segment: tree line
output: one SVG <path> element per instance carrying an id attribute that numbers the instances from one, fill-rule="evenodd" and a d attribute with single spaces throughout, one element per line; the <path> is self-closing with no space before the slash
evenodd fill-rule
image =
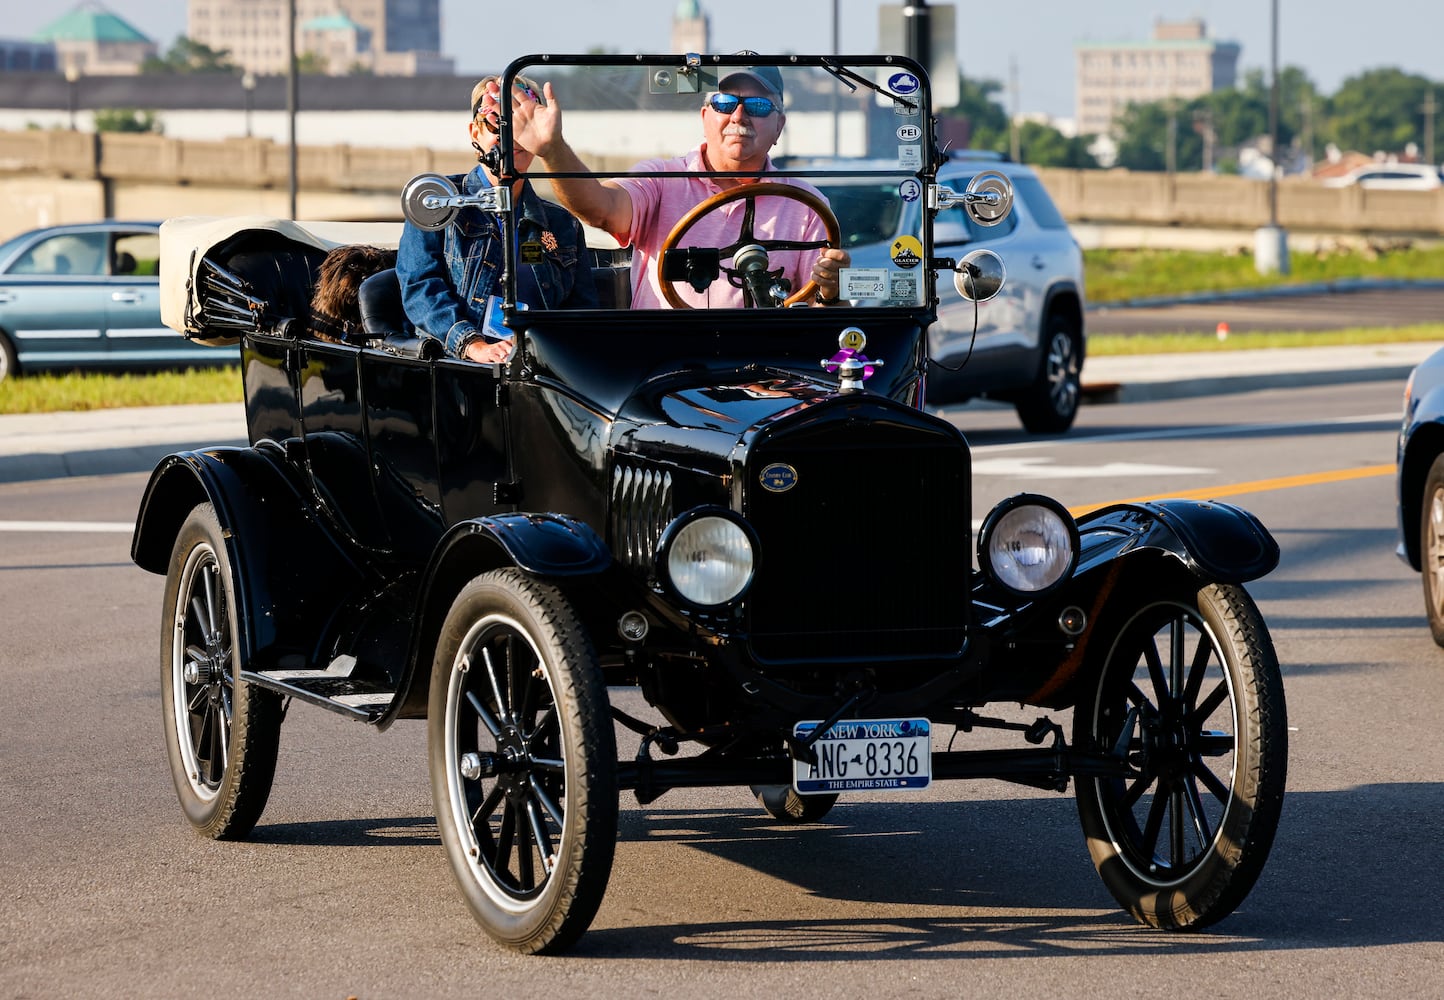
<path id="1" fill-rule="evenodd" d="M 1322 160 L 1331 146 L 1343 151 L 1404 156 L 1412 146 L 1420 160 L 1438 163 L 1435 142 L 1444 108 L 1433 80 L 1395 68 L 1375 68 L 1346 79 L 1333 95 L 1322 94 L 1302 69 L 1288 66 L 1279 72 L 1278 161 L 1294 171 Z M 1248 70 L 1239 86 L 1190 98 L 1131 104 L 1115 123 L 1116 165 L 1143 172 L 1163 170 L 1237 172 L 1239 150 L 1250 145 L 1268 146 L 1271 89 L 1263 70 Z M 960 104 L 949 114 L 969 120 L 973 147 L 1012 153 L 1014 141 L 1008 114 L 998 99 L 1004 86 L 995 80 L 969 80 L 964 76 Z M 1030 121 L 1019 124 L 1017 143 L 1019 159 L 1036 165 L 1081 168 L 1100 166 L 1090 150 L 1098 136 L 1066 136 L 1051 125 Z"/>

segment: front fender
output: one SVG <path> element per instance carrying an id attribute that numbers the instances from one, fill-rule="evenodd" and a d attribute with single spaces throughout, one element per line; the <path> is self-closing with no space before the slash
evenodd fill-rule
<path id="1" fill-rule="evenodd" d="M 1145 548 L 1160 551 L 1179 559 L 1198 579 L 1226 583 L 1242 583 L 1264 576 L 1278 566 L 1280 551 L 1276 541 L 1255 515 L 1234 505 L 1216 501 L 1172 499 L 1156 501 L 1123 503 L 1104 508 L 1078 519 L 1081 546 L 1078 575 L 1107 562 Z"/>
<path id="2" fill-rule="evenodd" d="M 240 633 L 238 654 L 245 670 L 264 670 L 295 656 L 309 662 L 317 639 L 334 613 L 341 595 L 364 574 L 310 513 L 304 495 L 288 474 L 288 463 L 278 445 L 251 448 L 217 448 L 173 454 L 164 458 L 152 473 L 141 502 L 132 543 L 132 559 L 142 568 L 161 575 L 168 572 L 174 541 L 186 517 L 198 504 L 211 502 L 223 533 L 233 571 Z"/>
<path id="3" fill-rule="evenodd" d="M 479 574 L 511 565 L 539 577 L 570 578 L 600 575 L 613 565 L 612 554 L 601 537 L 586 523 L 562 514 L 509 513 L 463 521 L 453 526 L 439 542 L 427 569 L 418 602 L 413 644 L 398 696 L 378 724 L 383 729 L 399 718 L 424 717 L 428 698 L 432 656 L 443 622 L 458 591 Z"/>

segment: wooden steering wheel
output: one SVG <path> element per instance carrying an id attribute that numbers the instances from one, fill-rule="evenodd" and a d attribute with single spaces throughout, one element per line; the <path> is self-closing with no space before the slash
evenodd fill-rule
<path id="1" fill-rule="evenodd" d="M 695 206 L 677 222 L 662 245 L 658 257 L 659 263 L 671 251 L 677 249 L 682 238 L 701 218 L 723 206 L 743 199 L 749 203 L 738 241 L 729 247 L 718 248 L 723 257 L 733 254 L 744 245 L 755 244 L 767 250 L 799 250 L 841 246 L 841 235 L 838 220 L 824 199 L 808 190 L 794 185 L 771 182 L 742 185 L 717 193 Z M 751 231 L 757 198 L 767 196 L 786 198 L 803 203 L 824 223 L 827 240 L 807 242 L 756 239 Z M 811 300 L 818 288 L 816 280 L 809 280 L 805 285 L 784 300 L 783 307 Z M 672 281 L 660 281 L 663 294 L 670 307 L 681 309 L 694 307 L 679 296 Z"/>

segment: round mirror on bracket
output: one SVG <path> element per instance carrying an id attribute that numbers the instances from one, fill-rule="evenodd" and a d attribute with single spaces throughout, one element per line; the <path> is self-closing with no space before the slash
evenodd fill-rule
<path id="1" fill-rule="evenodd" d="M 446 200 L 457 197 L 457 188 L 447 177 L 433 173 L 423 173 L 412 178 L 404 187 L 401 199 L 403 212 L 406 219 L 421 229 L 432 231 L 444 228 L 456 215 L 457 207 L 446 204 Z M 437 199 L 441 204 L 427 205 L 428 199 Z"/>
<path id="2" fill-rule="evenodd" d="M 1014 194 L 1012 185 L 1004 175 L 996 171 L 982 171 L 974 176 L 966 188 L 966 211 L 973 220 L 982 226 L 993 226 L 1002 221 L 1011 210 Z"/>
<path id="3" fill-rule="evenodd" d="M 977 302 L 987 301 L 997 295 L 1005 282 L 1006 272 L 1003 260 L 996 252 L 986 249 L 976 249 L 965 255 L 955 267 L 954 282 L 955 288 L 963 298 Z"/>

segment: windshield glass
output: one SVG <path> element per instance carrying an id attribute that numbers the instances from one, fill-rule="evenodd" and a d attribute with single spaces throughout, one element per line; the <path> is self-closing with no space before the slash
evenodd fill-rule
<path id="1" fill-rule="evenodd" d="M 641 309 L 801 306 L 839 298 L 856 307 L 921 308 L 929 299 L 925 263 L 931 250 L 920 202 L 932 175 L 928 88 L 910 63 L 895 58 L 771 57 L 747 54 L 649 60 L 642 57 L 535 57 L 519 60 L 503 76 L 513 95 L 511 115 L 504 115 L 498 99 L 479 111 L 498 132 L 502 169 L 527 178 L 536 194 L 565 207 L 585 225 L 588 248 L 615 251 L 591 255 L 595 265 L 618 272 L 611 286 L 620 293 L 601 307 Z M 522 264 L 535 253 L 523 231 L 517 251 Z"/>

